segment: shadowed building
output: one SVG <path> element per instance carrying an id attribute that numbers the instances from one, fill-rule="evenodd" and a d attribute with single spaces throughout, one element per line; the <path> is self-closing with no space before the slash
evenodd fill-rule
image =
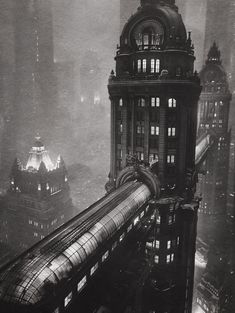
<path id="1" fill-rule="evenodd" d="M 63 160 L 59 157 L 56 164 L 53 164 L 48 153 L 38 137 L 34 145 L 31 150 L 26 166 L 24 168 L 17 158 L 13 164 L 10 176 L 10 187 L 5 202 L 6 207 L 4 216 L 6 221 L 7 226 L 5 230 L 7 236 L 4 241 L 17 252 L 21 252 L 28 248 L 49 234 L 73 216 L 73 208 L 69 193 L 67 173 Z"/>
<path id="2" fill-rule="evenodd" d="M 207 235 L 211 234 L 206 227 L 208 223 L 207 219 L 211 220 L 210 226 L 214 225 L 214 219 L 226 219 L 227 195 L 229 160 L 230 142 L 230 132 L 228 129 L 228 124 L 231 95 L 228 84 L 226 73 L 222 65 L 219 50 L 215 43 L 210 49 L 206 63 L 200 74 L 202 84 L 203 88 L 199 104 L 198 117 L 199 121 L 198 138 L 202 134 L 206 132 L 214 138 L 215 142 L 208 154 L 204 164 L 205 175 L 200 175 L 198 187 L 198 191 L 203 197 L 199 210 L 202 220 L 201 231 L 206 230 Z"/>

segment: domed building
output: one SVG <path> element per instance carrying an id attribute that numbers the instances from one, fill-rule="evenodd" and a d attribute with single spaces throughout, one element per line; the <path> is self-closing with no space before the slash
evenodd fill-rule
<path id="1" fill-rule="evenodd" d="M 135 154 L 139 160 L 154 166 L 155 170 L 161 181 L 162 189 L 175 194 L 184 194 L 186 177 L 189 171 L 194 173 L 194 166 L 195 153 L 197 104 L 201 89 L 199 79 L 194 71 L 194 51 L 189 32 L 187 36 L 185 27 L 174 1 L 142 0 L 141 5 L 136 13 L 130 17 L 122 31 L 116 57 L 116 72 L 111 73 L 108 86 L 111 103 L 111 153 L 110 186 L 114 183 L 118 174 L 126 165 L 126 156 Z"/>
<path id="2" fill-rule="evenodd" d="M 168 312 L 192 312 L 192 303 L 196 231 L 198 202 L 194 200 L 197 175 L 195 171 L 195 154 L 197 123 L 197 105 L 201 91 L 200 80 L 198 76 L 194 71 L 194 49 L 191 39 L 191 34 L 187 32 L 174 0 L 141 0 L 140 6 L 135 14 L 131 16 L 122 31 L 115 59 L 116 63 L 116 70 L 111 72 L 108 87 L 111 104 L 111 163 L 109 181 L 106 186 L 108 192 L 119 185 L 120 177 L 124 172 L 127 182 L 129 176 L 138 175 L 138 167 L 141 163 L 150 168 L 159 178 L 161 191 L 159 200 L 150 202 L 150 206 L 155 213 L 155 226 L 148 234 L 145 247 L 145 256 L 151 266 L 151 273 L 143 284 L 142 312 L 146 313 L 155 312 L 163 313 Z"/>

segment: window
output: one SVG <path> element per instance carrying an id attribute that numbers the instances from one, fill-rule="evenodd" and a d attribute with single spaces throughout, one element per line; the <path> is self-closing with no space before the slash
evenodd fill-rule
<path id="1" fill-rule="evenodd" d="M 175 261 L 174 260 L 174 254 L 171 254 L 171 262 Z"/>
<path id="2" fill-rule="evenodd" d="M 34 222 L 34 226 L 38 227 L 38 222 Z"/>
<path id="3" fill-rule="evenodd" d="M 34 232 L 34 237 L 38 237 L 38 233 Z"/>
<path id="4" fill-rule="evenodd" d="M 168 218 L 168 223 L 170 226 L 173 222 L 173 216 L 171 214 Z"/>
<path id="5" fill-rule="evenodd" d="M 131 232 L 130 231 L 132 228 L 132 224 L 130 225 L 129 226 L 127 230 L 127 232 Z"/>
<path id="6" fill-rule="evenodd" d="M 157 224 L 160 224 L 161 222 L 161 217 L 162 216 L 158 215 L 156 220 Z"/>
<path id="7" fill-rule="evenodd" d="M 123 99 L 121 97 L 119 100 L 119 106 L 122 107 L 123 105 Z"/>
<path id="8" fill-rule="evenodd" d="M 90 275 L 93 275 L 98 268 L 98 263 L 97 263 L 91 268 L 90 273 Z"/>
<path id="9" fill-rule="evenodd" d="M 136 225 L 139 221 L 139 217 L 137 216 L 134 220 L 134 225 Z"/>
<path id="10" fill-rule="evenodd" d="M 119 132 L 122 133 L 123 131 L 123 124 L 121 122 L 119 125 Z"/>
<path id="11" fill-rule="evenodd" d="M 178 246 L 180 242 L 180 238 L 178 237 L 177 237 L 177 244 Z"/>
<path id="12" fill-rule="evenodd" d="M 168 127 L 168 136 L 175 136 L 176 132 L 176 128 L 174 127 Z"/>
<path id="13" fill-rule="evenodd" d="M 158 59 L 156 59 L 155 70 L 156 73 L 159 73 L 160 71 L 160 60 Z"/>
<path id="14" fill-rule="evenodd" d="M 143 98 L 138 98 L 138 107 L 145 107 L 145 99 Z"/>
<path id="15" fill-rule="evenodd" d="M 137 125 L 137 131 L 136 129 L 137 134 L 144 134 L 144 126 L 142 125 Z"/>
<path id="16" fill-rule="evenodd" d="M 43 235 L 41 235 L 41 240 L 44 239 L 45 236 Z"/>
<path id="17" fill-rule="evenodd" d="M 87 281 L 86 276 L 84 276 L 81 281 L 77 284 L 77 292 L 80 292 L 84 287 Z"/>
<path id="18" fill-rule="evenodd" d="M 117 246 L 117 242 L 114 242 L 112 246 L 112 252 Z"/>
<path id="19" fill-rule="evenodd" d="M 119 240 L 120 242 L 124 239 L 125 235 L 124 233 L 120 236 Z"/>
<path id="20" fill-rule="evenodd" d="M 159 262 L 159 256 L 157 255 L 155 255 L 154 260 L 154 261 L 157 265 Z"/>
<path id="21" fill-rule="evenodd" d="M 175 155 L 167 155 L 167 163 L 170 164 L 174 164 L 175 162 Z"/>
<path id="22" fill-rule="evenodd" d="M 139 74 L 141 71 L 141 60 L 138 60 L 137 63 L 137 68 Z"/>
<path id="23" fill-rule="evenodd" d="M 67 307 L 71 301 L 72 299 L 72 292 L 71 292 L 65 297 L 64 302 L 64 306 Z"/>
<path id="24" fill-rule="evenodd" d="M 155 59 L 151 59 L 151 73 L 154 73 L 155 69 Z"/>
<path id="25" fill-rule="evenodd" d="M 171 241 L 169 239 L 167 242 L 167 249 L 170 249 L 171 247 Z"/>
<path id="26" fill-rule="evenodd" d="M 155 154 L 153 153 L 149 155 L 149 162 L 152 163 L 154 161 L 158 162 L 159 161 L 158 154 Z"/>
<path id="27" fill-rule="evenodd" d="M 145 212 L 144 211 L 140 214 L 140 218 L 142 218 L 143 217 Z"/>
<path id="28" fill-rule="evenodd" d="M 167 263 L 170 263 L 171 257 L 171 255 L 167 255 L 166 260 Z"/>
<path id="29" fill-rule="evenodd" d="M 146 59 L 143 59 L 142 64 L 144 74 L 146 71 L 146 66 L 147 64 Z"/>
<path id="30" fill-rule="evenodd" d="M 106 251 L 104 255 L 102 257 L 102 262 L 103 262 L 108 258 L 109 252 L 110 251 Z"/>
<path id="31" fill-rule="evenodd" d="M 155 244 L 156 249 L 159 249 L 160 247 L 160 242 L 161 241 L 157 240 L 156 239 Z"/>
<path id="32" fill-rule="evenodd" d="M 32 225 L 33 221 L 32 223 L 32 220 L 29 220 L 29 224 Z"/>
<path id="33" fill-rule="evenodd" d="M 160 98 L 158 97 L 151 97 L 151 107 L 159 107 L 160 105 Z"/>
<path id="34" fill-rule="evenodd" d="M 137 158 L 142 161 L 144 160 L 144 153 L 142 152 L 137 151 L 136 155 L 137 153 Z"/>
<path id="35" fill-rule="evenodd" d="M 168 101 L 168 107 L 171 108 L 175 108 L 176 106 L 176 99 L 172 98 L 171 97 Z"/>
<path id="36" fill-rule="evenodd" d="M 155 135 L 158 136 L 159 134 L 159 126 L 151 126 L 150 132 L 151 130 L 151 135 Z"/>
<path id="37" fill-rule="evenodd" d="M 160 71 L 160 60 L 158 59 L 151 59 L 151 73 L 159 73 Z"/>

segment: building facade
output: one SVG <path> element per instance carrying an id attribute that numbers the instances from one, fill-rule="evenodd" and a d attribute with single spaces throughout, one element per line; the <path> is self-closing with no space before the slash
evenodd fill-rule
<path id="1" fill-rule="evenodd" d="M 127 180 L 132 176 L 128 169 L 134 160 L 151 167 L 152 171 L 158 176 L 161 184 L 161 195 L 159 200 L 150 202 L 150 206 L 154 212 L 154 226 L 147 236 L 145 244 L 145 254 L 152 269 L 144 282 L 142 312 L 171 312 L 177 306 L 176 312 L 191 312 L 194 269 L 194 262 L 197 216 L 197 202 L 193 200 L 196 180 L 195 165 L 195 155 L 197 108 L 197 102 L 201 91 L 199 78 L 194 72 L 194 54 L 190 34 L 186 34 L 185 27 L 174 1 L 163 1 L 143 0 L 139 9 L 128 21 L 122 31 L 116 57 L 116 71 L 111 73 L 108 86 L 111 103 L 111 162 L 109 182 L 106 186 L 107 190 L 112 190 L 113 186 L 118 186 L 121 180 Z"/>
<path id="2" fill-rule="evenodd" d="M 29 158 L 25 167 L 23 167 L 17 158 L 13 164 L 10 176 L 10 187 L 5 199 L 5 208 L 4 221 L 6 225 L 4 229 L 5 233 L 2 241 L 9 245 L 14 251 L 21 252 L 32 246 L 32 245 L 41 240 L 61 225 L 73 217 L 73 208 L 69 193 L 68 179 L 65 165 L 61 157 L 59 157 L 56 164 L 53 164 L 44 146 L 38 137 L 30 152 Z"/>
<path id="3" fill-rule="evenodd" d="M 228 124 L 229 120 L 229 115 L 231 95 L 225 70 L 223 68 L 219 50 L 215 42 L 210 49 L 206 63 L 201 72 L 200 75 L 203 88 L 199 103 L 198 118 L 198 138 L 205 133 L 210 134 L 214 139 L 214 143 L 208 154 L 204 164 L 205 175 L 200 175 L 198 190 L 203 197 L 200 208 L 200 212 L 205 215 L 212 216 L 226 215 L 227 203 L 228 172 L 229 168 L 230 140 L 230 133 Z"/>

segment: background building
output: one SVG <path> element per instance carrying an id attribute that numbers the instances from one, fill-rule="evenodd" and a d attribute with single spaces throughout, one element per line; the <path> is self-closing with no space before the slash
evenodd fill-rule
<path id="1" fill-rule="evenodd" d="M 30 152 L 29 158 L 25 167 L 21 165 L 20 161 L 16 159 L 12 167 L 10 178 L 10 188 L 4 200 L 4 213 L 2 223 L 5 223 L 4 234 L 2 241 L 9 245 L 13 250 L 19 253 L 30 247 L 37 242 L 41 240 L 61 225 L 73 217 L 74 213 L 73 206 L 70 198 L 67 173 L 63 160 L 60 156 L 55 164 L 53 164 L 43 144 L 41 143 L 40 138 L 36 138 L 36 141 Z"/>

